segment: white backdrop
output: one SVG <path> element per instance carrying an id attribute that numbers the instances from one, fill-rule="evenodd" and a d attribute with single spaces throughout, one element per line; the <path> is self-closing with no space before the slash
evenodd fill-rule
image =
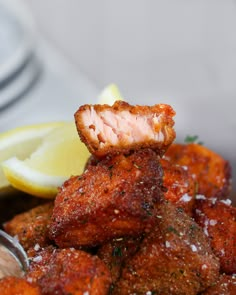
<path id="1" fill-rule="evenodd" d="M 86 0 L 24 0 L 32 11 L 41 34 L 52 42 L 65 53 L 67 57 L 83 71 L 101 88 L 111 82 L 117 83 L 126 98 L 131 102 L 146 103 L 168 102 L 172 104 L 177 111 L 176 120 L 176 127 L 178 135 L 181 139 L 187 134 L 198 134 L 207 146 L 211 147 L 222 154 L 236 165 L 236 138 L 235 134 L 236 126 L 235 112 L 236 106 L 236 1 L 232 0 L 103 0 L 96 1 Z"/>
<path id="2" fill-rule="evenodd" d="M 236 88 L 233 75 L 236 69 L 236 33 L 236 1 L 230 0 L 123 0 L 116 1 L 112 0 L 86 1 L 80 0 L 24 0 L 30 7 L 35 17 L 41 32 L 61 48 L 68 56 L 94 79 L 101 86 L 112 80 L 116 81 L 128 94 L 140 96 L 147 96 L 177 93 L 184 94 L 214 94 L 220 91 L 235 91 Z"/>

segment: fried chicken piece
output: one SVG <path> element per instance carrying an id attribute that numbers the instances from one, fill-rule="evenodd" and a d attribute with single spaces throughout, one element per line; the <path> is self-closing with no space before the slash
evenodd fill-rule
<path id="1" fill-rule="evenodd" d="M 204 197 L 200 197 L 196 202 L 195 216 L 194 217 L 197 223 L 203 228 L 206 235 L 209 239 L 213 250 L 216 256 L 220 259 L 221 271 L 230 274 L 236 273 L 236 208 L 230 206 L 230 200 L 217 200 L 216 198 L 208 199 L 204 199 Z"/>
<path id="2" fill-rule="evenodd" d="M 140 243 L 142 239 L 142 235 L 139 236 L 135 238 L 130 237 L 126 237 L 112 240 L 107 243 L 103 244 L 99 249 L 97 253 L 98 257 L 106 264 L 109 269 L 111 273 L 112 279 L 113 284 L 119 279 L 123 265 L 127 259 L 129 259 L 138 251 Z"/>
<path id="3" fill-rule="evenodd" d="M 228 198 L 231 188 L 231 168 L 229 162 L 225 160 L 219 155 L 211 150 L 207 148 L 202 145 L 192 143 L 194 144 L 172 144 L 166 152 L 165 157 L 173 163 L 186 167 L 189 171 L 195 178 L 198 184 L 198 193 L 208 197 Z"/>
<path id="4" fill-rule="evenodd" d="M 97 257 L 80 250 L 76 250 L 72 248 L 64 249 L 53 249 L 53 247 L 48 247 L 39 252 L 38 251 L 38 256 L 34 257 L 31 262 L 29 271 L 27 275 L 27 281 L 38 284 L 43 295 L 56 295 L 54 294 L 66 295 L 70 294 L 77 295 L 91 294 L 92 295 L 104 295 L 108 294 L 111 282 L 111 277 L 109 271 L 103 262 Z"/>
<path id="5" fill-rule="evenodd" d="M 229 276 L 231 275 L 221 275 L 219 280 L 211 287 L 210 287 L 204 292 L 200 294 L 202 295 L 235 295 L 236 293 L 236 277 L 235 275 Z"/>
<path id="6" fill-rule="evenodd" d="M 184 208 L 185 212 L 192 216 L 192 211 L 194 207 L 195 198 L 197 186 L 197 184 L 192 175 L 187 168 L 176 164 L 171 163 L 170 161 L 166 159 L 161 158 L 159 160 L 163 170 L 163 179 L 164 195 L 165 199 L 173 203 L 177 207 Z M 92 155 L 88 160 L 86 167 L 91 164 L 96 165 L 100 160 Z"/>
<path id="7" fill-rule="evenodd" d="M 18 240 L 26 251 L 37 244 L 38 244 L 42 247 L 47 246 L 50 242 L 48 236 L 48 227 L 50 220 L 52 212 L 53 206 L 53 202 L 49 202 L 46 204 L 40 205 L 26 212 L 17 215 L 11 220 L 7 222 L 3 225 L 5 231 L 12 236 L 17 236 Z"/>
<path id="8" fill-rule="evenodd" d="M 122 271 L 121 277 L 114 289 L 113 295 L 128 294 L 149 294 L 176 295 L 195 295 L 212 285 L 219 278 L 219 263 L 211 249 L 208 241 L 201 228 L 182 210 L 177 208 L 169 202 L 164 201 L 159 207 L 159 212 L 157 216 L 157 223 L 152 232 L 148 233 L 142 242 L 139 251 L 128 260 Z"/>
<path id="9" fill-rule="evenodd" d="M 163 180 L 163 185 L 166 189 L 166 192 L 164 193 L 165 199 L 173 203 L 177 207 L 183 208 L 188 215 L 192 216 L 192 211 L 194 206 L 195 198 L 196 187 L 196 183 L 189 171 L 182 166 L 176 165 L 165 159 L 159 159 L 162 166 L 164 175 Z"/>
<path id="10" fill-rule="evenodd" d="M 96 164 L 87 166 L 87 170 L 80 176 L 75 176 L 66 181 L 56 197 L 49 234 L 59 247 L 68 247 L 93 246 L 100 245 L 106 241 L 125 236 L 136 236 L 152 227 L 152 221 L 156 211 L 156 203 L 163 197 L 162 186 L 162 170 L 156 153 L 149 149 L 144 149 L 125 156 L 122 154 L 111 157 L 107 157 L 103 159 Z"/>
<path id="11" fill-rule="evenodd" d="M 6 277 L 5 277 L 0 280 L 0 294 L 3 295 L 41 295 L 41 293 L 39 287 L 35 284 L 31 284 L 24 279 L 25 278 L 21 278 L 10 276 Z"/>
<path id="12" fill-rule="evenodd" d="M 162 155 L 175 138 L 175 132 L 173 128 L 174 123 L 173 118 L 175 114 L 174 110 L 168 105 L 162 104 L 151 106 L 133 106 L 123 101 L 116 101 L 113 106 L 105 105 L 84 105 L 79 108 L 75 114 L 75 121 L 80 138 L 86 145 L 91 153 L 99 157 L 101 157 L 111 153 L 115 153 L 119 152 L 123 153 L 142 148 L 151 148 L 159 151 Z"/>

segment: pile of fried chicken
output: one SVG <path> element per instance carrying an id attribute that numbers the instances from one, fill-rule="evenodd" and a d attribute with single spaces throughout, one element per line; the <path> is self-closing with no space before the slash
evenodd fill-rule
<path id="1" fill-rule="evenodd" d="M 229 199 L 231 191 L 231 168 L 229 162 L 203 145 L 192 143 L 175 144 L 174 117 L 175 113 L 171 106 L 164 104 L 149 106 L 133 106 L 125 102 L 117 101 L 113 106 L 103 105 L 82 105 L 75 114 L 75 121 L 80 138 L 87 146 L 91 154 L 82 175 L 74 175 L 63 184 L 54 200 L 17 215 L 4 224 L 4 230 L 11 235 L 17 237 L 27 253 L 30 260 L 30 267 L 22 278 L 6 277 L 0 281 L 0 294 L 91 295 L 123 295 L 127 294 L 164 295 L 191 295 L 236 294 L 236 210 Z"/>

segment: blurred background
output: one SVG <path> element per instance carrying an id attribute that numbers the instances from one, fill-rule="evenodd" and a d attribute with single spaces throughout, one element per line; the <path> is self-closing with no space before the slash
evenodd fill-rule
<path id="1" fill-rule="evenodd" d="M 32 122 L 59 119 L 73 119 L 73 113 L 82 102 L 94 103 L 99 92 L 109 83 L 116 83 L 127 101 L 141 104 L 170 103 L 176 111 L 176 128 L 178 140 L 183 140 L 186 135 L 197 135 L 204 144 L 218 152 L 231 161 L 232 165 L 236 168 L 236 118 L 235 114 L 236 96 L 236 0 L 230 0 L 102 0 L 98 1 L 66 0 L 1 0 L 0 3 L 13 7 L 14 13 L 22 18 L 29 41 L 25 68 L 31 67 L 29 87 L 23 87 L 22 95 L 18 95 L 16 90 L 13 95 L 3 97 L 3 92 L 12 88 L 9 79 L 1 83 L 1 59 L 0 63 L 0 100 L 6 104 L 1 108 L 0 119 L 1 130 L 17 125 Z M 8 40 L 5 32 L 0 26 L 3 40 Z M 0 39 L 0 50 L 4 51 L 3 43 Z M 21 75 L 25 71 L 21 69 Z"/>

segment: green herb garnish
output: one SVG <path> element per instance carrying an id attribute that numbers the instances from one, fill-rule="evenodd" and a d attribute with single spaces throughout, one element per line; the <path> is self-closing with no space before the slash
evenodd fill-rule
<path id="1" fill-rule="evenodd" d="M 112 256 L 115 257 L 122 257 L 122 249 L 120 247 L 116 247 L 113 249 Z"/>
<path id="2" fill-rule="evenodd" d="M 196 143 L 201 145 L 204 143 L 202 141 L 198 141 L 199 137 L 196 135 L 190 136 L 192 135 L 187 135 L 185 138 L 184 142 L 187 143 Z"/>
<path id="3" fill-rule="evenodd" d="M 179 232 L 172 226 L 169 226 L 167 229 L 168 232 L 172 232 L 178 236 L 179 236 Z"/>

